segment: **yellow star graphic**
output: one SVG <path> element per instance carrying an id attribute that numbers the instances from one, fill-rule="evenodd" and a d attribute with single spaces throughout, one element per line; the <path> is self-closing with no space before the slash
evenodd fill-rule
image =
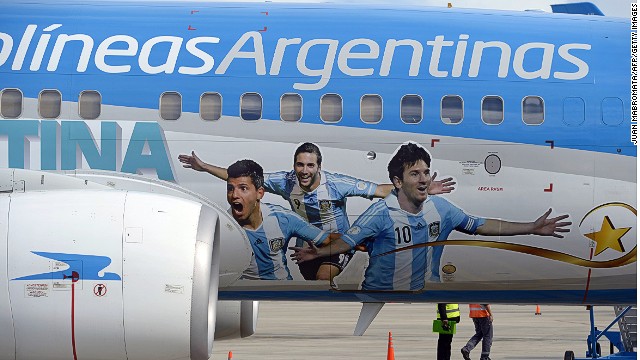
<path id="1" fill-rule="evenodd" d="M 609 217 L 605 215 L 600 231 L 595 232 L 584 235 L 597 243 L 595 254 L 596 256 L 609 248 L 621 252 L 625 252 L 621 239 L 631 228 L 620 228 L 616 229 L 613 225 Z"/>

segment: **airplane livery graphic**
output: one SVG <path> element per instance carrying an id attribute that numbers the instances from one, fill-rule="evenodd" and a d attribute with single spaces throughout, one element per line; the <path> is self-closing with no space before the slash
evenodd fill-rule
<path id="1" fill-rule="evenodd" d="M 631 264 L 637 261 L 637 244 L 629 252 L 625 251 L 622 239 L 633 227 L 615 228 L 611 220 L 609 215 L 604 215 L 602 226 L 599 231 L 589 233 L 583 235 L 595 242 L 595 254 L 591 253 L 591 258 L 598 255 L 608 249 L 621 253 L 618 258 L 602 261 L 595 261 L 579 258 L 571 255 L 550 250 L 537 248 L 515 244 L 469 240 L 449 240 L 445 243 L 428 243 L 419 245 L 415 245 L 391 251 L 390 253 L 408 250 L 417 247 L 426 247 L 452 245 L 473 246 L 492 248 L 517 252 L 554 260 L 570 263 L 576 265 L 591 268 L 611 268 Z M 599 206 L 591 210 L 582 220 L 580 224 L 581 226 L 588 217 L 598 210 L 609 207 L 620 207 L 626 209 L 637 217 L 637 210 L 627 204 L 621 203 L 607 203 Z M 634 224 L 634 222 L 627 219 L 626 224 Z M 378 256 L 388 255 L 385 253 Z"/>
<path id="2" fill-rule="evenodd" d="M 121 280 L 121 277 L 117 274 L 109 272 L 104 272 L 104 270 L 111 262 L 110 258 L 103 256 L 89 255 L 69 254 L 57 253 L 37 252 L 33 251 L 34 254 L 68 265 L 67 269 L 25 276 L 13 279 L 11 280 L 40 280 L 65 279 L 73 272 L 80 274 L 80 278 L 84 280 Z"/>
<path id="3" fill-rule="evenodd" d="M 385 302 L 434 302 L 593 305 L 631 305 L 637 303 L 637 158 L 629 76 L 631 54 L 628 20 L 598 15 L 594 5 L 572 4 L 549 11 L 502 11 L 396 5 L 138 2 L 64 1 L 59 3 L 9 0 L 0 17 L 0 359 L 48 358 L 109 359 L 208 359 L 215 338 L 244 337 L 255 333 L 259 300 L 347 301 L 364 303 L 355 331 L 361 335 Z"/>

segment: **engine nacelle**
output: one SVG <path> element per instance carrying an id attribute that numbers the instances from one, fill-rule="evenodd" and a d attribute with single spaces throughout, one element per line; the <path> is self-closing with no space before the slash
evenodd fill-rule
<path id="1" fill-rule="evenodd" d="M 258 315 L 259 301 L 219 301 L 217 305 L 216 323 L 215 330 L 215 340 L 226 339 L 244 338 L 254 334 L 256 330 Z"/>
<path id="2" fill-rule="evenodd" d="M 0 359 L 44 358 L 49 359 L 163 359 L 208 359 L 213 347 L 221 246 L 220 233 L 242 248 L 245 236 L 238 226 L 230 223 L 229 216 L 201 202 L 155 192 L 124 191 L 82 179 L 48 173 L 6 169 L 0 172 L 0 298 Z M 237 264 L 226 269 L 227 281 L 239 276 L 247 253 Z"/>

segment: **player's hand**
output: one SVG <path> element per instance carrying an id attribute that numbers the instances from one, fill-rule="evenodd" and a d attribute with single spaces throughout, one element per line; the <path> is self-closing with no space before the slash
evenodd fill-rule
<path id="1" fill-rule="evenodd" d="M 363 244 L 358 244 L 360 245 L 356 245 L 354 249 L 355 251 L 359 251 L 366 252 L 367 250 L 366 246 Z"/>
<path id="2" fill-rule="evenodd" d="M 565 233 L 571 230 L 567 228 L 565 228 L 573 223 L 569 222 L 559 222 L 569 217 L 567 214 L 563 215 L 553 218 L 548 218 L 552 210 L 550 209 L 546 212 L 533 223 L 533 229 L 532 233 L 537 235 L 548 236 L 553 236 L 559 238 L 563 238 L 564 236 L 558 233 Z"/>
<path id="3" fill-rule="evenodd" d="M 205 171 L 204 167 L 205 163 L 197 157 L 194 151 L 192 151 L 191 155 L 180 154 L 177 159 L 182 163 L 184 168 L 190 168 L 197 171 Z"/>
<path id="4" fill-rule="evenodd" d="M 428 194 L 433 195 L 448 193 L 452 192 L 455 189 L 454 186 L 456 183 L 451 176 L 442 180 L 435 180 L 437 176 L 437 172 L 434 172 L 431 178 L 431 182 L 428 189 Z"/>
<path id="5" fill-rule="evenodd" d="M 303 263 L 303 262 L 312 260 L 319 257 L 318 252 L 318 248 L 311 241 L 309 244 L 310 246 L 305 248 L 301 247 L 289 247 L 290 250 L 294 250 L 294 253 L 290 255 L 291 259 L 295 261 L 296 264 Z"/>

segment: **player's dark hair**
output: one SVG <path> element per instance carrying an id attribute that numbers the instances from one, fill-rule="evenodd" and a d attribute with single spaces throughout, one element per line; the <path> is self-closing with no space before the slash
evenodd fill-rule
<path id="1" fill-rule="evenodd" d="M 431 158 L 427 151 L 422 147 L 414 143 L 410 143 L 404 144 L 399 148 L 388 164 L 389 178 L 393 184 L 394 177 L 398 177 L 402 181 L 403 177 L 404 168 L 413 166 L 421 160 L 425 162 L 430 167 Z"/>
<path id="2" fill-rule="evenodd" d="M 237 178 L 246 176 L 250 177 L 254 186 L 258 189 L 264 186 L 264 179 L 263 168 L 259 164 L 252 160 L 245 159 L 237 161 L 228 167 L 227 171 L 228 175 L 228 178 Z"/>
<path id="3" fill-rule="evenodd" d="M 301 144 L 296 150 L 294 154 L 294 165 L 297 159 L 297 155 L 301 153 L 311 153 L 316 155 L 317 157 L 317 163 L 318 167 L 320 167 L 322 162 L 322 156 L 320 150 L 318 146 L 314 144 L 309 142 L 304 142 L 306 143 Z"/>

